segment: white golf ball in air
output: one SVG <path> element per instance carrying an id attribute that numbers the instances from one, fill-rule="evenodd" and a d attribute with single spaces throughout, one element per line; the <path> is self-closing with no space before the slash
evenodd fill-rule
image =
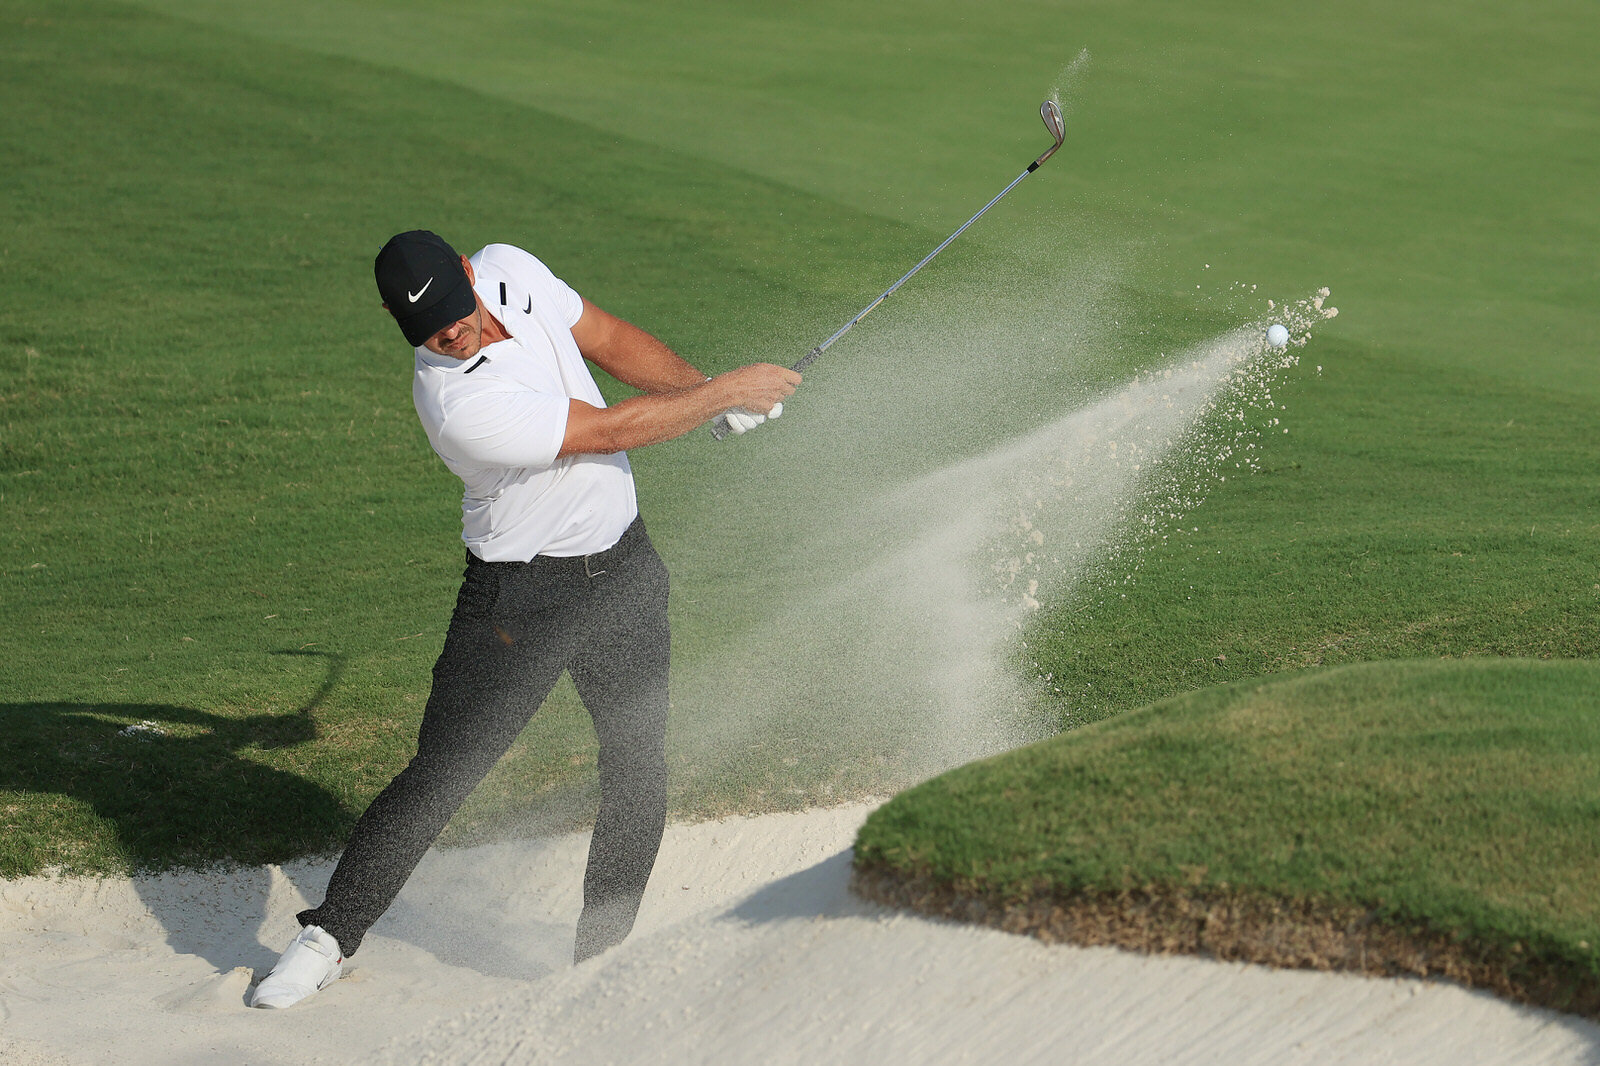
<path id="1" fill-rule="evenodd" d="M 1287 329 L 1281 324 L 1273 323 L 1267 331 L 1267 341 L 1272 348 L 1283 348 L 1288 344 L 1289 336 Z"/>

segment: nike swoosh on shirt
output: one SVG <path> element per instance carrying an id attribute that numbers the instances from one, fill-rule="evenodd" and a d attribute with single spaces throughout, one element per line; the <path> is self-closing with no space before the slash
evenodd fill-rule
<path id="1" fill-rule="evenodd" d="M 408 299 L 412 304 L 418 301 L 431 285 L 433 279 L 431 276 L 427 283 L 414 295 L 408 290 L 407 293 Z"/>
<path id="2" fill-rule="evenodd" d="M 525 314 L 531 314 L 532 307 L 531 306 L 531 294 L 528 298 L 527 306 L 525 308 Z"/>

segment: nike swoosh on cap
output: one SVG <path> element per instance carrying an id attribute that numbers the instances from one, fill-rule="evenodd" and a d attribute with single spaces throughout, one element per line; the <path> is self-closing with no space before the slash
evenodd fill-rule
<path id="1" fill-rule="evenodd" d="M 434 278 L 430 277 L 428 281 L 417 293 L 413 294 L 408 290 L 407 293 L 408 299 L 412 304 L 418 301 L 431 285 Z"/>

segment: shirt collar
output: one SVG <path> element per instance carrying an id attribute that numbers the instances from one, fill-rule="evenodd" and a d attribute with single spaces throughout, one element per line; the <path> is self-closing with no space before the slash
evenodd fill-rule
<path id="1" fill-rule="evenodd" d="M 517 344 L 515 337 L 481 347 L 478 353 L 464 361 L 453 357 L 436 353 L 425 347 L 416 348 L 416 357 L 423 364 L 447 373 L 467 373 L 477 368 L 481 363 L 492 362 L 493 350 L 507 344 Z"/>
<path id="2" fill-rule="evenodd" d="M 479 360 L 477 355 L 467 360 L 462 360 L 449 356 L 436 353 L 425 347 L 418 346 L 416 350 L 416 356 L 421 363 L 436 369 L 447 372 L 463 372 Z"/>

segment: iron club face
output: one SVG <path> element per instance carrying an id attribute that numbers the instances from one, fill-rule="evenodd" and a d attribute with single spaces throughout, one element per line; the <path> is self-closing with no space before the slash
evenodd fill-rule
<path id="1" fill-rule="evenodd" d="M 1046 99 L 1041 105 L 1040 111 L 1043 122 L 1053 139 L 1053 145 L 1035 161 L 1035 167 L 1041 164 L 1057 151 L 1063 144 L 1065 135 L 1064 120 L 1059 105 L 1053 100 Z"/>
<path id="2" fill-rule="evenodd" d="M 1058 147 L 1063 142 L 1065 136 L 1063 115 L 1057 103 L 1053 100 L 1045 100 L 1041 106 L 1041 116 L 1048 130 L 1052 135 Z"/>

